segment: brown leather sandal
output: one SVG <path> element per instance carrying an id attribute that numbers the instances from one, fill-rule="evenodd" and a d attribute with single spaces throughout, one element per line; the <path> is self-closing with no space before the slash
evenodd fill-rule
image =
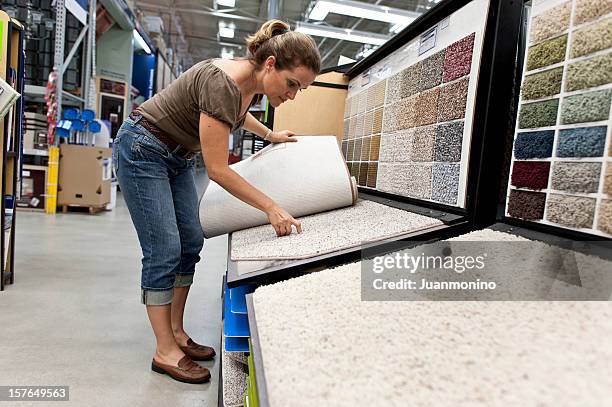
<path id="1" fill-rule="evenodd" d="M 187 346 L 179 346 L 182 351 L 193 360 L 202 361 L 210 360 L 214 358 L 216 354 L 215 350 L 211 347 L 202 345 L 196 343 L 190 338 L 187 342 Z"/>
<path id="2" fill-rule="evenodd" d="M 204 383 L 210 380 L 211 375 L 209 370 L 199 365 L 187 356 L 185 356 L 178 362 L 178 366 L 173 366 L 160 363 L 153 359 L 151 367 L 153 371 L 161 374 L 165 374 L 178 381 L 186 383 L 195 384 Z"/>

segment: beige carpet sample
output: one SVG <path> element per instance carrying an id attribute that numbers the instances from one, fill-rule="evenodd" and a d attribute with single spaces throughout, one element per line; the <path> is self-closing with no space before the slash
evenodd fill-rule
<path id="1" fill-rule="evenodd" d="M 311 257 L 357 246 L 413 232 L 421 231 L 443 224 L 439 220 L 366 200 L 359 200 L 355 206 L 317 214 L 299 219 L 304 231 L 300 234 L 294 233 L 288 236 L 277 237 L 273 229 L 267 225 L 239 231 L 232 234 L 231 260 L 299 259 Z"/>
<path id="2" fill-rule="evenodd" d="M 269 145 L 250 157 L 230 167 L 252 185 L 270 197 L 294 217 L 302 216 L 352 205 L 356 201 L 357 191 L 351 179 L 335 136 L 298 136 L 296 142 Z M 265 213 L 239 200 L 214 182 L 210 181 L 200 202 L 199 211 L 200 221 L 204 234 L 207 238 L 259 225 L 267 224 L 268 220 Z"/>

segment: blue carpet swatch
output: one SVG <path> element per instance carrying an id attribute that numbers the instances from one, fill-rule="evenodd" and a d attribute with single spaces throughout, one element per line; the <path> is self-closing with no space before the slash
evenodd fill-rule
<path id="1" fill-rule="evenodd" d="M 514 146 L 514 152 L 515 158 L 520 159 L 543 158 L 551 157 L 552 153 L 554 136 L 554 130 L 547 130 L 545 131 L 539 131 L 519 133 L 516 138 Z"/>
<path id="2" fill-rule="evenodd" d="M 574 129 L 560 130 L 557 148 L 557 157 L 602 157 L 604 152 L 607 126 L 598 126 L 596 127 L 578 128 Z"/>

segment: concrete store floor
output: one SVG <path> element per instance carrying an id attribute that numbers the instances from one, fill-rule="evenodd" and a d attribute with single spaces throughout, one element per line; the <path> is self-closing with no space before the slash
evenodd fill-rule
<path id="1" fill-rule="evenodd" d="M 94 216 L 75 213 L 51 215 L 23 212 L 17 214 L 15 283 L 0 293 L 0 385 L 70 385 L 70 403 L 16 402 L 19 406 L 67 405 L 82 406 L 216 406 L 220 355 L 221 284 L 226 262 L 227 240 L 225 236 L 206 241 L 187 304 L 185 328 L 195 341 L 214 346 L 218 354 L 214 362 L 199 362 L 212 371 L 211 383 L 200 385 L 183 384 L 151 371 L 150 366 L 155 347 L 154 337 L 146 316 L 145 308 L 140 302 L 140 248 L 125 204 L 119 193 L 117 209 Z"/>

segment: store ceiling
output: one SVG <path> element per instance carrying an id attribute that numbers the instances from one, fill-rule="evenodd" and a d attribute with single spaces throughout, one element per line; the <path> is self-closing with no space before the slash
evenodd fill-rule
<path id="1" fill-rule="evenodd" d="M 220 57 L 224 47 L 226 51 L 233 50 L 236 57 L 245 55 L 244 39 L 258 28 L 268 17 L 268 0 L 236 0 L 236 8 L 229 8 L 220 6 L 215 10 L 214 0 L 146 0 L 133 2 L 146 15 L 155 15 L 163 18 L 165 31 L 169 33 L 170 41 L 169 47 L 177 51 L 178 56 L 183 58 L 185 69 L 197 61 L 212 57 Z M 357 55 L 363 48 L 362 44 L 328 38 L 314 37 L 318 44 L 323 60 L 323 67 L 336 66 L 340 55 L 359 60 Z M 329 13 L 323 24 L 335 27 L 347 28 L 374 33 L 389 34 L 390 24 L 376 21 Z M 293 29 L 297 21 L 308 21 L 307 14 L 313 0 L 278 0 L 280 18 L 291 23 Z M 434 4 L 434 0 L 358 0 L 365 3 L 376 4 L 411 11 L 424 12 Z M 219 21 L 235 24 L 235 38 L 220 38 L 218 34 Z M 230 14 L 233 18 L 225 17 L 224 14 Z M 184 43 L 180 38 L 181 31 Z"/>

